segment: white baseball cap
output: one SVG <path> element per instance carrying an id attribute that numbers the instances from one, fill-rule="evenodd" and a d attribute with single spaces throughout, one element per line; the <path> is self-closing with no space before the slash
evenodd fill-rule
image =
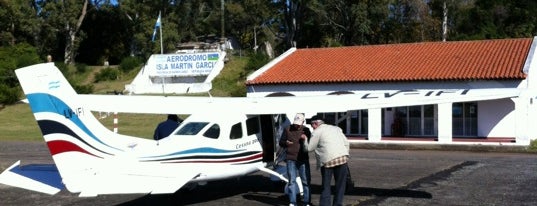
<path id="1" fill-rule="evenodd" d="M 303 113 L 297 113 L 294 118 L 293 124 L 302 125 L 304 123 L 305 117 Z"/>

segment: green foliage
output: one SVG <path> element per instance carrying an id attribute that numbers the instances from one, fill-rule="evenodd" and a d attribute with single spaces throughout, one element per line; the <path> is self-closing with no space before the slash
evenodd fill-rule
<path id="1" fill-rule="evenodd" d="M 95 75 L 95 81 L 93 82 L 99 82 L 112 80 L 116 80 L 119 78 L 120 72 L 118 69 L 108 67 L 104 69 L 103 69 L 96 74 Z"/>
<path id="2" fill-rule="evenodd" d="M 529 144 L 528 150 L 533 152 L 537 152 L 537 139 L 532 140 L 530 142 L 530 146 Z"/>
<path id="3" fill-rule="evenodd" d="M 100 6 L 99 9 L 89 9 L 86 17 L 81 27 L 81 31 L 83 31 L 86 37 L 80 44 L 76 57 L 76 62 L 83 62 L 92 65 L 102 65 L 107 62 L 111 65 L 117 65 L 124 57 L 129 56 L 131 52 L 130 47 L 132 43 L 133 29 L 135 29 L 133 19 L 129 19 L 123 7 L 104 6 Z M 125 0 L 120 3 L 124 4 Z M 149 30 L 150 28 L 145 29 Z"/>
<path id="4" fill-rule="evenodd" d="M 247 73 L 254 71 L 260 68 L 266 64 L 269 60 L 268 56 L 262 53 L 259 52 L 255 53 L 255 52 L 250 55 L 247 65 L 244 69 Z"/>
<path id="5" fill-rule="evenodd" d="M 174 53 L 177 43 L 202 41 L 202 37 L 211 36 L 231 38 L 237 41 L 241 48 L 235 48 L 234 52 L 242 52 L 267 44 L 278 53 L 286 51 L 292 46 L 300 48 L 365 45 L 408 42 L 441 41 L 443 36 L 442 29 L 443 22 L 447 24 L 447 41 L 456 40 L 533 37 L 537 33 L 537 2 L 533 0 L 486 0 L 456 1 L 452 0 L 404 1 L 383 0 L 357 1 L 332 0 L 328 1 L 286 1 L 282 0 L 266 1 L 257 0 L 249 1 L 229 1 L 225 3 L 224 22 L 221 21 L 220 1 L 214 0 L 166 1 L 146 1 L 142 4 L 135 0 L 124 0 L 113 6 L 110 1 L 33 1 L 29 3 L 22 1 L 0 1 L 0 47 L 12 46 L 21 43 L 27 43 L 37 48 L 38 56 L 52 55 L 59 61 L 76 56 L 76 61 L 91 65 L 102 65 L 106 60 L 112 65 L 119 65 L 123 59 L 132 55 L 142 58 L 146 58 L 155 53 L 160 53 L 162 43 L 164 53 Z M 158 30 L 156 42 L 151 40 L 153 29 L 160 10 L 162 14 L 162 34 Z M 35 60 L 33 57 L 20 56 L 23 66 Z M 82 16 L 85 2 L 89 3 L 86 16 Z M 448 12 L 444 22 L 444 11 Z"/>
<path id="6" fill-rule="evenodd" d="M 235 96 L 237 97 L 246 95 L 246 88 L 244 84 L 246 78 L 246 74 L 244 70 L 245 65 L 249 62 L 249 58 L 247 57 L 238 58 L 238 57 L 231 56 L 230 58 L 231 60 L 225 64 L 224 68 L 216 78 L 212 82 L 212 88 L 210 92 L 212 96 Z"/>
<path id="7" fill-rule="evenodd" d="M 17 68 L 20 68 L 32 65 L 40 62 L 40 60 L 35 51 L 31 53 L 24 53 L 20 55 L 17 59 Z"/>
<path id="8" fill-rule="evenodd" d="M 246 96 L 246 88 L 244 84 L 246 80 L 247 75 L 252 72 L 260 68 L 266 64 L 269 60 L 268 56 L 262 53 L 251 53 L 248 58 L 236 59 L 236 58 L 231 61 L 227 63 L 224 69 L 220 74 L 213 82 L 213 87 L 219 88 L 227 93 L 222 96 L 226 96 L 241 97 Z"/>
<path id="9" fill-rule="evenodd" d="M 139 58 L 135 57 L 125 57 L 121 62 L 119 66 L 119 68 L 122 72 L 127 73 L 136 68 L 142 64 L 142 62 Z"/>
<path id="10" fill-rule="evenodd" d="M 9 104 L 7 105 L 13 104 L 19 100 L 19 97 L 20 91 L 19 87 L 15 87 L 11 88 L 5 85 L 0 85 L 0 104 Z"/>
<path id="11" fill-rule="evenodd" d="M 83 63 L 80 63 L 76 64 L 76 69 L 77 73 L 85 73 L 87 71 L 87 67 L 89 67 L 85 64 Z"/>
<path id="12" fill-rule="evenodd" d="M 10 104 L 14 103 L 18 100 L 18 96 L 20 92 L 18 85 L 19 84 L 13 71 L 18 68 L 28 66 L 40 62 L 39 56 L 38 56 L 35 48 L 26 43 L 22 43 L 14 46 L 0 47 L 0 103 L 5 104 Z"/>
<path id="13" fill-rule="evenodd" d="M 23 67 L 35 64 L 40 62 L 40 59 L 35 48 L 30 45 L 26 43 L 22 43 L 14 46 L 0 47 L 0 63 L 1 69 L 8 70 L 14 70 L 17 68 Z"/>
<path id="14" fill-rule="evenodd" d="M 86 85 L 74 85 L 74 87 L 75 91 L 79 94 L 92 94 L 94 90 L 94 86 L 90 84 Z"/>
<path id="15" fill-rule="evenodd" d="M 61 71 L 64 76 L 68 77 L 69 75 L 69 69 L 68 65 L 63 62 L 56 62 L 54 63 L 57 68 Z"/>

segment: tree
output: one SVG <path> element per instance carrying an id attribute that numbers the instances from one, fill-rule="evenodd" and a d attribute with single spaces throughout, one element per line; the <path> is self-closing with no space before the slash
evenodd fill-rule
<path id="1" fill-rule="evenodd" d="M 10 1 L 0 0 L 0 19 L 3 19 L 0 22 L 0 46 L 13 46 L 18 43 L 26 42 L 30 43 L 35 44 L 37 39 L 34 34 L 39 30 L 38 25 L 38 19 L 36 13 L 36 7 L 35 2 L 31 1 L 31 2 L 22 0 Z"/>
<path id="2" fill-rule="evenodd" d="M 284 41 L 287 48 L 296 47 L 297 38 L 301 38 L 296 36 L 298 32 L 299 34 L 301 24 L 300 23 L 303 14 L 304 4 L 302 0 L 283 0 L 279 3 L 282 12 L 283 20 L 281 25 L 284 29 L 285 34 L 284 37 Z"/>
<path id="3" fill-rule="evenodd" d="M 55 37 L 63 38 L 64 51 L 63 53 L 64 63 L 69 64 L 74 63 L 76 51 L 81 40 L 79 38 L 79 32 L 87 12 L 88 8 L 88 0 L 81 2 L 77 0 L 60 0 L 56 1 L 50 0 L 42 0 L 38 2 L 41 9 L 40 17 L 44 19 L 44 27 L 48 28 L 47 30 L 57 31 L 58 35 Z"/>
<path id="4" fill-rule="evenodd" d="M 415 42 L 419 41 L 423 41 L 424 38 L 421 31 L 424 29 L 421 28 L 422 21 L 425 16 L 426 15 L 422 15 L 424 9 L 423 6 L 424 2 L 419 0 L 393 0 L 389 5 L 390 10 L 390 14 L 387 23 L 386 32 L 388 33 L 389 43 Z"/>
<path id="5" fill-rule="evenodd" d="M 111 64 L 119 64 L 122 60 L 124 58 L 130 55 L 130 48 L 133 37 L 133 27 L 131 27 L 130 21 L 127 17 L 120 9 L 119 7 L 107 4 L 95 5 L 95 9 L 89 10 L 83 23 L 81 29 L 81 33 L 85 34 L 85 38 L 80 43 L 75 61 L 93 65 L 102 65 L 106 60 Z"/>
<path id="6" fill-rule="evenodd" d="M 531 37 L 537 35 L 537 17 L 534 15 L 537 10 L 537 2 L 530 0 L 511 1 L 507 0 L 475 0 L 472 4 L 461 9 L 461 14 L 456 25 L 456 30 L 454 35 L 454 39 L 459 40 L 490 39 L 524 37 Z"/>
<path id="7" fill-rule="evenodd" d="M 28 66 L 40 62 L 40 59 L 36 52 L 35 48 L 26 43 L 22 43 L 11 46 L 6 46 L 0 47 L 0 104 L 11 104 L 19 100 L 18 96 L 20 92 L 20 87 L 15 75 L 14 70 L 18 68 Z"/>
<path id="8" fill-rule="evenodd" d="M 277 35 L 278 29 L 273 27 L 273 21 L 276 14 L 274 4 L 269 1 L 259 0 L 251 0 L 253 1 L 235 2 L 230 2 L 225 5 L 226 11 L 225 16 L 226 26 L 226 34 L 237 38 L 242 48 L 256 50 L 261 44 L 265 43 L 273 46 L 278 43 Z"/>

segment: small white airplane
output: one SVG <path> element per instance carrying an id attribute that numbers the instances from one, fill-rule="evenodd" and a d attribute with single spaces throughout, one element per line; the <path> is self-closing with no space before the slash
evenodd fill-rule
<path id="1" fill-rule="evenodd" d="M 107 194 L 143 193 L 148 194 L 174 193 L 187 184 L 202 184 L 209 181 L 242 176 L 258 171 L 262 171 L 286 181 L 285 177 L 270 169 L 276 159 L 278 132 L 285 125 L 277 119 L 283 114 L 305 113 L 309 116 L 321 112 L 343 112 L 354 110 L 390 107 L 484 100 L 517 97 L 520 91 L 511 89 L 474 92 L 468 89 L 444 91 L 435 90 L 421 91 L 400 91 L 392 93 L 299 97 L 268 97 L 260 98 L 238 97 L 188 97 L 166 96 L 90 95 L 77 94 L 59 70 L 51 62 L 18 69 L 15 71 L 52 156 L 55 165 L 39 169 L 37 173 L 28 167 L 20 166 L 20 160 L 0 174 L 0 183 L 54 195 L 65 188 L 72 193 L 79 193 L 79 196 L 93 196 Z M 104 127 L 94 116 L 92 111 L 138 113 L 179 114 L 190 114 L 176 130 L 168 137 L 158 141 L 117 134 Z"/>

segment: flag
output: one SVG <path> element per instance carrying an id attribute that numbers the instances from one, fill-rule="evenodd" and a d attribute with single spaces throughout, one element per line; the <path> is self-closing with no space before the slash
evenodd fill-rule
<path id="1" fill-rule="evenodd" d="M 161 14 L 159 11 L 159 15 L 154 27 L 154 29 L 152 37 L 152 41 L 154 41 L 156 36 L 157 28 L 159 28 L 161 25 Z"/>

